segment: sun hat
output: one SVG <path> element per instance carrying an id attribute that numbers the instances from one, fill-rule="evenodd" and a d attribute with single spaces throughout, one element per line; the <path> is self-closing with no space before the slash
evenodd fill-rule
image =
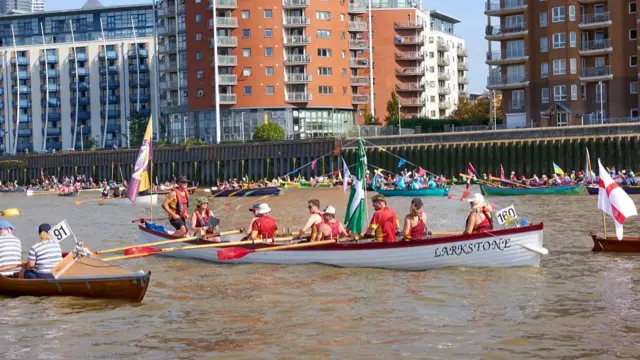
<path id="1" fill-rule="evenodd" d="M 336 211 L 334 207 L 332 206 L 328 206 L 324 209 L 324 213 L 327 214 L 335 215 Z"/>
<path id="2" fill-rule="evenodd" d="M 266 214 L 272 211 L 267 203 L 263 203 L 258 206 L 258 208 L 259 214 L 262 215 Z"/>
<path id="3" fill-rule="evenodd" d="M 208 199 L 205 197 L 200 197 L 198 200 L 197 205 L 199 206 L 205 203 L 209 203 Z"/>
<path id="4" fill-rule="evenodd" d="M 186 176 L 182 175 L 178 176 L 178 177 L 176 181 L 178 183 L 188 183 L 189 181 Z"/>
<path id="5" fill-rule="evenodd" d="M 483 195 L 479 193 L 476 193 L 468 199 L 467 198 L 467 202 L 471 203 L 474 202 L 484 202 L 485 200 Z"/>
<path id="6" fill-rule="evenodd" d="M 0 229 L 8 229 L 15 230 L 15 228 L 10 222 L 6 221 L 0 221 Z"/>

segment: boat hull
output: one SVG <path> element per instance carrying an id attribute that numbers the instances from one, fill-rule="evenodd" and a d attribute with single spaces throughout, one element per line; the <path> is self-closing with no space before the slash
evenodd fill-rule
<path id="1" fill-rule="evenodd" d="M 640 194 L 640 186 L 623 185 L 619 185 L 627 194 L 632 195 L 636 195 Z M 587 190 L 590 195 L 598 195 L 599 191 L 599 186 L 586 186 Z"/>
<path id="2" fill-rule="evenodd" d="M 135 203 L 133 203 L 127 198 L 109 198 L 105 199 L 105 204 L 125 205 L 146 206 L 157 205 L 158 201 L 158 194 L 154 194 L 150 195 L 143 195 L 137 197 Z"/>
<path id="3" fill-rule="evenodd" d="M 521 188 L 512 188 L 493 186 L 482 184 L 480 186 L 483 195 L 490 196 L 513 196 L 536 195 L 578 195 L 584 191 L 584 184 L 569 185 L 565 186 L 543 187 Z"/>
<path id="4" fill-rule="evenodd" d="M 411 189 L 397 190 L 377 190 L 378 193 L 386 197 L 415 197 L 438 196 L 448 196 L 449 194 L 450 188 L 425 188 L 415 190 Z"/>
<path id="5" fill-rule="evenodd" d="M 591 236 L 594 243 L 594 248 L 593 246 L 592 251 L 597 252 L 608 252 L 631 253 L 640 253 L 640 237 L 624 237 L 623 240 L 618 240 L 617 237 L 605 237 L 592 233 L 591 232 Z"/>
<path id="6" fill-rule="evenodd" d="M 70 197 L 75 196 L 79 193 L 75 192 L 69 192 L 65 193 L 57 193 L 57 196 L 64 197 Z"/>
<path id="7" fill-rule="evenodd" d="M 242 258 L 232 261 L 219 261 L 217 249 L 213 248 L 182 251 L 166 254 L 174 257 L 203 260 L 214 262 L 237 264 L 259 263 L 264 264 L 296 265 L 316 263 L 339 267 L 362 268 L 378 268 L 396 270 L 415 271 L 451 267 L 506 267 L 539 266 L 541 259 L 541 255 L 524 247 L 543 248 L 543 224 L 531 226 L 470 235 L 460 235 L 438 238 L 390 243 L 369 242 L 365 243 L 342 243 L 310 247 L 303 250 L 297 249 L 251 253 Z M 172 238 L 167 235 L 160 234 L 141 225 L 140 230 L 140 242 L 145 243 Z M 269 247 L 274 245 L 257 244 L 243 247 L 250 249 Z M 170 243 L 167 247 L 177 246 Z"/>
<path id="8" fill-rule="evenodd" d="M 277 195 L 281 193 L 282 189 L 275 187 L 266 187 L 262 188 L 257 188 L 251 189 L 247 188 L 239 190 L 229 189 L 220 191 L 216 190 L 212 190 L 212 194 L 216 197 L 227 197 L 232 196 L 236 197 L 249 196 L 258 196 Z"/>

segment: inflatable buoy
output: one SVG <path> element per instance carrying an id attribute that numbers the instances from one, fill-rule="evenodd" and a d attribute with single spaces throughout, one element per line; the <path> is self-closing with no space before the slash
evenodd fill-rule
<path id="1" fill-rule="evenodd" d="M 19 209 L 15 208 L 12 208 L 2 211 L 2 216 L 10 217 L 13 216 L 19 216 L 20 214 L 20 213 Z"/>

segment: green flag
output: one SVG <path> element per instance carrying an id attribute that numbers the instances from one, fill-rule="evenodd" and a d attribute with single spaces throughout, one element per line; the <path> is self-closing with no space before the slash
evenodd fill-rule
<path id="1" fill-rule="evenodd" d="M 366 212 L 365 185 L 365 173 L 367 166 L 367 160 L 362 139 L 358 140 L 357 162 L 355 165 L 351 188 L 345 219 L 346 226 L 353 234 L 361 234 L 364 228 Z M 344 182 L 349 180 L 345 177 Z"/>

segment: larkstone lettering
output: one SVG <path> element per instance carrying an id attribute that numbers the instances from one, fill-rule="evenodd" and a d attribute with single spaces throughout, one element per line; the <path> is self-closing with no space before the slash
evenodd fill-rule
<path id="1" fill-rule="evenodd" d="M 475 252 L 479 252 L 495 250 L 502 251 L 511 247 L 510 239 L 499 239 L 495 240 L 480 241 L 473 243 L 467 243 L 467 244 L 439 247 L 435 249 L 435 257 L 460 256 L 469 255 Z"/>

